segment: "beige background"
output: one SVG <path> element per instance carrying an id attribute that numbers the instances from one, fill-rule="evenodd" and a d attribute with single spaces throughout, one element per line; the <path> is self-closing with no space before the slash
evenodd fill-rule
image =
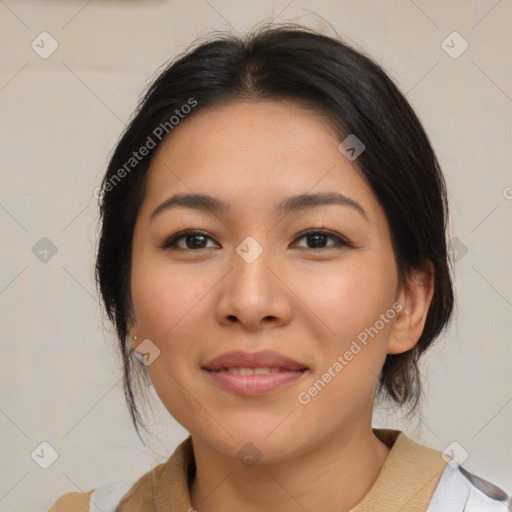
<path id="1" fill-rule="evenodd" d="M 236 1 L 232 0 L 108 1 L 29 1 L 0 0 L 0 117 L 1 121 L 0 258 L 0 299 L 2 347 L 0 401 L 0 511 L 44 511 L 59 495 L 72 490 L 87 490 L 112 479 L 136 477 L 167 457 L 186 434 L 155 401 L 154 431 L 162 440 L 150 440 L 151 450 L 144 449 L 131 427 L 122 393 L 120 365 L 114 349 L 114 336 L 102 322 L 93 280 L 97 211 L 93 193 L 105 169 L 105 162 L 143 90 L 158 67 L 184 49 L 195 38 L 217 28 L 242 31 L 267 18 L 302 23 L 333 34 L 328 21 L 340 35 L 359 46 L 381 63 L 415 107 L 431 138 L 446 175 L 452 210 L 450 233 L 460 251 L 456 269 L 458 309 L 452 325 L 425 360 L 426 396 L 422 418 L 408 423 L 377 410 L 374 425 L 403 429 L 415 440 L 442 451 L 455 440 L 468 454 L 464 467 L 512 492 L 512 342 L 511 230 L 512 194 L 511 155 L 512 109 L 511 36 L 512 4 L 510 0 L 451 1 L 401 0 Z M 59 458 L 45 471 L 32 460 L 31 453 L 44 440 L 58 451 Z M 30 46 L 44 30 L 60 45 L 51 56 L 43 60 Z M 440 43 L 456 30 L 470 46 L 456 59 L 446 53 Z M 32 247 L 45 236 L 57 247 L 57 253 L 44 264 L 32 253 Z M 463 43 L 456 40 L 453 52 Z"/>

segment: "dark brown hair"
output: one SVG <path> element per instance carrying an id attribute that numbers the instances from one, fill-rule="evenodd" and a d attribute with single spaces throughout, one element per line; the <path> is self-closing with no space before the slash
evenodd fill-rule
<path id="1" fill-rule="evenodd" d="M 103 179 L 99 198 L 101 231 L 96 264 L 96 279 L 108 318 L 114 324 L 124 368 L 124 389 L 134 427 L 144 426 L 138 411 L 132 386 L 133 369 L 144 365 L 133 359 L 131 341 L 127 340 L 131 308 L 130 283 L 132 239 L 134 226 L 145 192 L 146 176 L 152 155 L 167 133 L 171 133 L 177 118 L 222 101 L 237 100 L 289 100 L 305 103 L 325 114 L 338 131 L 341 141 L 352 133 L 366 146 L 354 164 L 373 191 L 384 210 L 389 224 L 400 283 L 414 270 L 423 268 L 426 262 L 432 262 L 434 271 L 434 293 L 422 335 L 413 349 L 401 354 L 388 354 L 378 381 L 378 396 L 382 395 L 398 406 L 411 405 L 410 413 L 417 407 L 422 392 L 418 361 L 448 323 L 452 313 L 454 301 L 446 234 L 448 208 L 444 179 L 429 140 L 418 118 L 405 98 L 379 65 L 342 41 L 296 25 L 266 25 L 244 36 L 221 33 L 194 44 L 167 66 L 150 86 L 114 151 Z M 140 147 L 148 147 L 147 156 L 140 158 Z M 193 100 L 195 108 L 183 109 Z"/>

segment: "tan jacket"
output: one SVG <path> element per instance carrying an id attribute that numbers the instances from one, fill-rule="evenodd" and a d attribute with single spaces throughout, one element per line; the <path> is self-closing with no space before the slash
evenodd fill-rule
<path id="1" fill-rule="evenodd" d="M 377 479 L 362 500 L 351 512 L 386 512 L 402 510 L 408 512 L 426 512 L 472 510 L 465 507 L 474 500 L 485 500 L 493 505 L 484 510 L 507 511 L 508 496 L 495 486 L 473 475 L 462 473 L 444 460 L 439 452 L 416 443 L 397 430 L 373 428 L 375 435 L 391 448 L 390 452 Z M 48 512 L 90 512 L 98 510 L 105 512 L 193 512 L 189 492 L 189 482 L 193 479 L 195 468 L 191 438 L 189 437 L 179 445 L 168 460 L 152 469 L 125 490 L 119 489 L 106 499 L 105 503 L 110 501 L 110 505 L 99 506 L 98 501 L 104 500 L 101 489 L 96 490 L 98 498 L 95 500 L 94 489 L 85 493 L 73 492 L 64 495 L 55 502 Z M 503 501 L 489 498 L 489 493 L 496 493 Z M 439 486 L 441 474 L 448 484 Z M 454 505 L 447 508 L 443 505 L 447 500 Z M 435 489 L 437 493 L 432 500 Z"/>

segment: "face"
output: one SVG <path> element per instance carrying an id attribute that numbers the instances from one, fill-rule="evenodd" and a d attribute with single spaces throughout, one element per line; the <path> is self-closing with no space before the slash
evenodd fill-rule
<path id="1" fill-rule="evenodd" d="M 282 460 L 308 452 L 324 441 L 369 427 L 376 383 L 387 353 L 393 351 L 393 335 L 403 303 L 398 286 L 396 266 L 386 216 L 369 186 L 338 148 L 340 141 L 322 116 L 290 102 L 231 102 L 197 111 L 178 125 L 163 142 L 150 164 L 146 193 L 134 230 L 131 281 L 133 320 L 130 332 L 154 352 L 147 368 L 155 390 L 170 414 L 190 432 L 195 442 L 201 442 L 222 454 L 234 457 L 247 442 L 254 443 L 265 460 Z M 153 211 L 176 194 L 206 194 L 225 207 L 189 199 Z M 221 360 L 230 351 L 242 351 L 241 359 Z M 327 194 L 345 196 L 341 202 L 326 201 Z M 288 197 L 320 195 L 286 203 Z M 264 357 L 263 351 L 278 352 Z M 246 369 L 260 367 L 255 374 Z M 211 363 L 221 355 L 219 365 Z"/>

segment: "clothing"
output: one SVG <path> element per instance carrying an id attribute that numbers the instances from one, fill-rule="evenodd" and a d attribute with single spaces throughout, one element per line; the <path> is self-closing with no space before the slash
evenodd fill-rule
<path id="1" fill-rule="evenodd" d="M 441 457 L 441 453 L 414 442 L 399 430 L 373 428 L 375 435 L 391 449 L 376 481 L 360 502 L 349 512 L 509 512 L 510 497 L 496 486 L 472 474 L 451 460 L 449 464 Z M 177 448 L 167 461 L 157 466 L 134 482 L 121 481 L 101 486 L 86 493 L 71 492 L 58 499 L 47 512 L 190 512 L 194 510 L 190 502 L 189 485 L 195 473 L 195 466 L 191 438 L 187 437 Z"/>

